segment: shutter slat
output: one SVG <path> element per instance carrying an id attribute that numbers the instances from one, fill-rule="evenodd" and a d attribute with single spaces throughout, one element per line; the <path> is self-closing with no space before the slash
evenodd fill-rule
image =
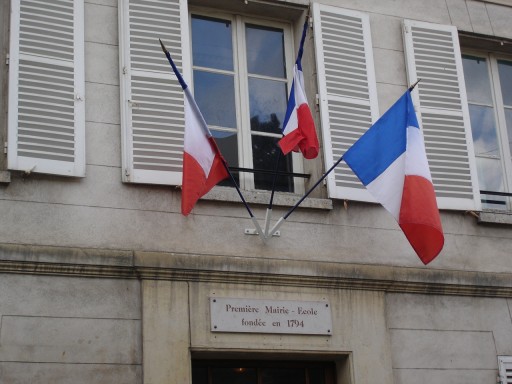
<path id="1" fill-rule="evenodd" d="M 480 210 L 480 199 L 475 171 L 476 171 L 472 149 L 469 115 L 463 81 L 461 58 L 456 27 L 445 26 L 406 20 L 404 24 L 404 39 L 409 83 L 414 83 L 417 79 L 421 79 L 413 95 L 415 102 L 419 107 L 417 114 L 421 124 L 428 158 L 439 207 L 446 209 Z"/>
<path id="2" fill-rule="evenodd" d="M 315 43 L 318 72 L 318 83 L 320 94 L 320 107 L 322 123 L 326 168 L 332 166 L 345 152 L 372 124 L 377 119 L 378 111 L 369 20 L 368 15 L 361 13 L 315 3 L 313 9 L 315 32 Z M 328 193 L 331 198 L 346 198 L 363 201 L 374 201 L 358 179 L 343 161 L 328 177 Z"/>

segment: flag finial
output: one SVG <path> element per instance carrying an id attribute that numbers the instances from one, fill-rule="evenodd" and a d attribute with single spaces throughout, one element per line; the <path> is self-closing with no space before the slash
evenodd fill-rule
<path id="1" fill-rule="evenodd" d="M 161 39 L 159 39 L 160 44 L 163 51 L 165 54 L 167 51 L 167 50 Z"/>
<path id="2" fill-rule="evenodd" d="M 419 79 L 407 89 L 411 92 L 412 92 L 412 91 L 421 80 L 421 78 L 419 78 Z"/>

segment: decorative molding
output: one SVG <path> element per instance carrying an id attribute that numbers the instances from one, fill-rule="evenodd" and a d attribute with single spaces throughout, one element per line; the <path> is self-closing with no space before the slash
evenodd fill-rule
<path id="1" fill-rule="evenodd" d="M 411 268 L 394 266 L 305 261 L 239 257 L 215 255 L 180 254 L 174 253 L 129 251 L 4 244 L 0 244 L 0 273 L 130 279 L 165 280 L 232 284 L 307 287 L 326 289 L 351 289 L 380 291 L 398 293 L 410 293 L 512 298 L 512 274 L 433 269 L 429 268 Z"/>

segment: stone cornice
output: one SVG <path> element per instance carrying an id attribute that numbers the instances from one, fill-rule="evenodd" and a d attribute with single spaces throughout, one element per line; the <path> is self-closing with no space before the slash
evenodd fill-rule
<path id="1" fill-rule="evenodd" d="M 0 244 L 0 273 L 8 273 L 108 278 L 164 280 L 281 286 L 306 287 L 321 289 L 353 289 L 392 292 L 512 298 L 512 274 L 402 267 L 396 266 L 339 263 L 240 257 L 217 255 L 206 255 L 151 252 L 135 252 L 123 250 L 108 250 L 22 245 Z"/>

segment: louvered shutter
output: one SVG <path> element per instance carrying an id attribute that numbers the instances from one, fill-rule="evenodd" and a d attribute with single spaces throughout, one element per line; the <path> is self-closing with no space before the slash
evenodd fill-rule
<path id="1" fill-rule="evenodd" d="M 121 119 L 123 139 L 123 181 L 156 184 L 181 185 L 181 179 L 184 125 L 184 105 L 183 92 L 160 46 L 158 39 L 162 39 L 186 81 L 190 81 L 187 2 L 183 0 L 119 0 L 120 18 L 121 102 Z"/>
<path id="2" fill-rule="evenodd" d="M 314 30 L 318 75 L 318 84 L 320 96 L 320 108 L 326 168 L 330 168 L 361 135 L 367 130 L 378 117 L 378 109 L 374 68 L 369 19 L 368 15 L 362 13 L 314 3 L 313 6 Z M 330 197 L 365 201 L 374 201 L 365 188 L 343 161 L 327 178 L 328 192 Z"/>
<path id="3" fill-rule="evenodd" d="M 84 5 L 82 0 L 58 0 L 50 2 L 43 0 L 12 0 L 9 72 L 8 169 L 74 176 L 85 176 L 85 114 L 84 97 L 85 91 L 84 68 Z"/>
<path id="4" fill-rule="evenodd" d="M 503 384 L 512 384 L 512 356 L 499 356 L 499 367 L 500 383 Z"/>
<path id="5" fill-rule="evenodd" d="M 409 83 L 414 83 L 419 77 L 421 80 L 413 94 L 417 112 L 423 132 L 427 154 L 439 208 L 461 210 L 480 210 L 480 200 L 466 94 L 457 32 L 456 27 L 404 20 L 404 42 Z"/>

